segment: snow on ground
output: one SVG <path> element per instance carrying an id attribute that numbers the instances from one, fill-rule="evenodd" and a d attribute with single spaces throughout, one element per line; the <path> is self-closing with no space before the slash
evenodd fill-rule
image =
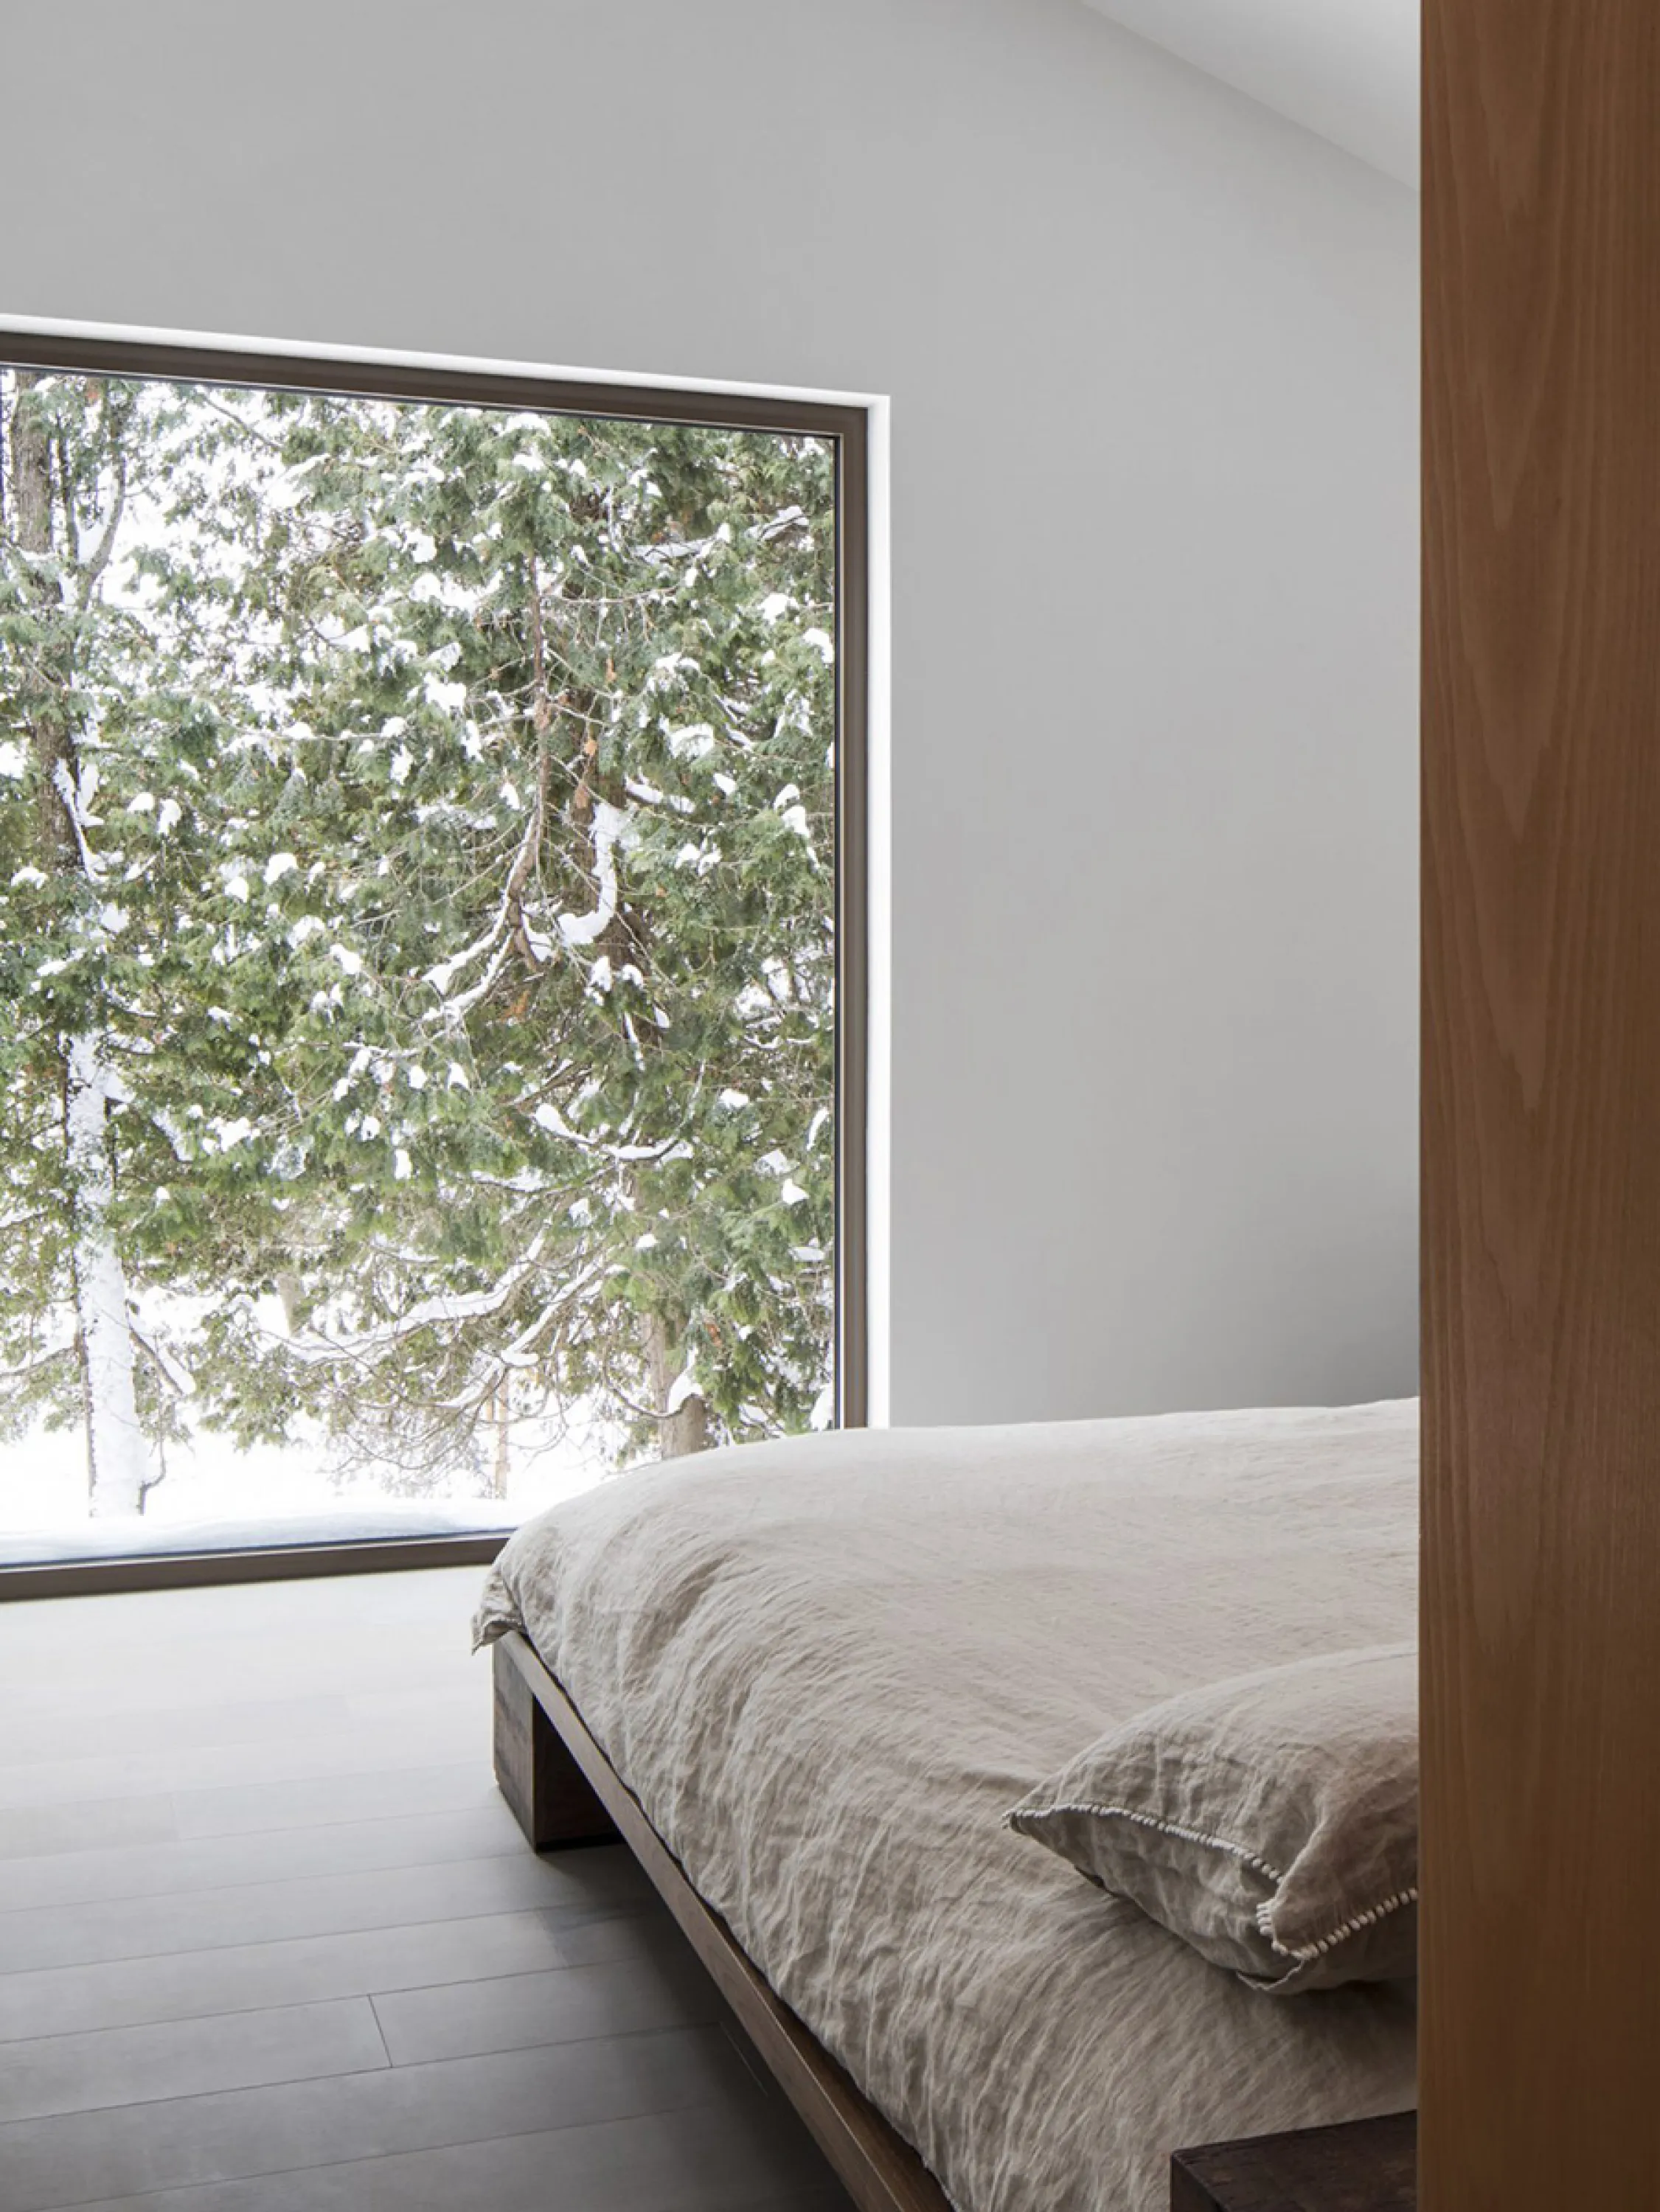
<path id="1" fill-rule="evenodd" d="M 511 1443 L 505 1498 L 486 1494 L 489 1486 L 475 1470 L 462 1468 L 421 1498 L 397 1497 L 362 1473 L 349 1480 L 332 1472 L 322 1445 L 306 1443 L 241 1450 L 226 1438 L 198 1434 L 191 1448 L 168 1447 L 166 1480 L 149 1493 L 142 1517 L 92 1521 L 88 1515 L 85 1437 L 81 1430 L 34 1433 L 15 1443 L 0 1443 L 0 1565 L 164 1549 L 237 1548 L 271 1542 L 339 1541 L 352 1538 L 511 1528 L 547 1506 L 587 1489 L 615 1472 L 616 1437 L 599 1427 L 572 1425 L 562 1439 L 540 1424 L 516 1423 Z"/>

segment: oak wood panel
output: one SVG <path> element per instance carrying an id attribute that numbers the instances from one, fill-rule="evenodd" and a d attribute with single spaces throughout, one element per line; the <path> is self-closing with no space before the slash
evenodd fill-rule
<path id="1" fill-rule="evenodd" d="M 915 2153 L 865 2098 L 852 2080 L 770 1989 L 720 1917 L 704 1902 L 586 1727 L 577 1711 L 522 1634 L 510 1633 L 495 1645 L 495 1666 L 520 1674 L 555 1730 L 555 1759 L 574 1759 L 598 1800 L 664 1899 L 762 2058 L 835 2168 L 860 2212 L 952 2212 L 943 2191 Z"/>
<path id="2" fill-rule="evenodd" d="M 1660 1824 L 1660 13 L 1651 0 L 1428 0 L 1425 14 L 1424 528 L 1422 2204 L 1428 2212 L 1551 2212 L 1579 2204 L 1638 2212 L 1659 2204 L 1660 1917 L 1651 1909 Z"/>

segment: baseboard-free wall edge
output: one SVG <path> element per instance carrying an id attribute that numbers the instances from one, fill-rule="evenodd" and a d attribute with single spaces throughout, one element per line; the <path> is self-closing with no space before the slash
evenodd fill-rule
<path id="1" fill-rule="evenodd" d="M 488 1565 L 499 1554 L 510 1532 L 505 1532 L 410 1539 L 398 1538 L 196 1553 L 161 1553 L 107 1559 L 58 1562 L 0 1568 L 0 1602 L 320 1577 Z"/>

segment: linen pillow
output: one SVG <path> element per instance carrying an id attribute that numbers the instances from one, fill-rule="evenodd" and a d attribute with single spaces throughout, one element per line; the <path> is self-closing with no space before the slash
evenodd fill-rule
<path id="1" fill-rule="evenodd" d="M 1416 1646 L 1409 1644 L 1340 1651 L 1217 1682 L 1169 1699 L 1104 1735 L 1006 1814 L 1006 1826 L 1049 1847 L 1110 1892 L 1126 1897 L 1211 1961 L 1274 1996 L 1414 1975 L 1417 1932 L 1418 1753 Z"/>

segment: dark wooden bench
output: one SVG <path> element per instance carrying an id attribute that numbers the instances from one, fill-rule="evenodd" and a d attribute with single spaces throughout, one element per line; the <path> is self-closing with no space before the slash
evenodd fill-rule
<path id="1" fill-rule="evenodd" d="M 1226 2142 L 1178 2152 L 1172 2161 L 1171 2212 L 1416 2212 L 1416 2114 L 1404 2113 L 1382 2118 Z"/>

